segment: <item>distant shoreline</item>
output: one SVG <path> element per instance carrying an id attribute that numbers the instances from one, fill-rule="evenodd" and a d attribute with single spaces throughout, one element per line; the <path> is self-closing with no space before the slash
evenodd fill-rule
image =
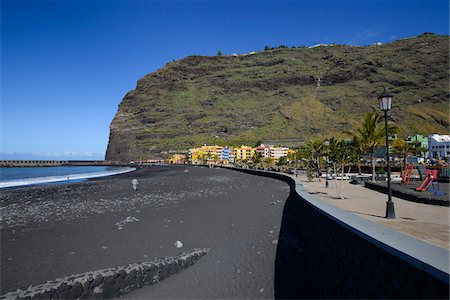
<path id="1" fill-rule="evenodd" d="M 129 173 L 137 170 L 133 167 L 120 167 L 116 169 L 93 170 L 97 172 L 83 169 L 83 172 L 74 173 L 74 169 L 69 171 L 73 173 L 64 174 L 60 172 L 47 174 L 39 174 L 42 172 L 29 172 L 23 178 L 19 177 L 3 180 L 0 181 L 0 190 L 7 189 L 12 189 L 20 187 L 29 186 L 53 184 L 61 184 L 70 183 L 88 180 L 90 179 L 107 177 Z M 75 166 L 58 166 L 60 167 L 65 168 L 77 167 Z M 86 168 L 90 166 L 82 166 Z M 93 166 L 96 167 L 103 167 L 101 166 Z M 115 168 L 112 166 L 105 166 L 110 167 Z"/>

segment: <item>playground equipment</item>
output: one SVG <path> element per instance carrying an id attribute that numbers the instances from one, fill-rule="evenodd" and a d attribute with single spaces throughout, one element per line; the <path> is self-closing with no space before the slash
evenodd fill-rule
<path id="1" fill-rule="evenodd" d="M 423 191 L 427 190 L 435 179 L 437 179 L 437 171 L 435 168 L 432 173 L 431 170 L 427 170 L 427 175 L 425 179 L 422 183 L 417 189 L 416 187 L 416 191 Z"/>
<path id="2" fill-rule="evenodd" d="M 430 185 L 429 189 L 433 194 L 435 196 L 442 196 L 446 195 L 446 193 L 441 191 L 440 186 L 438 182 L 437 177 L 433 183 L 432 181 L 431 187 Z"/>
<path id="3" fill-rule="evenodd" d="M 405 166 L 405 167 L 402 174 L 402 183 L 405 183 L 405 185 L 408 185 L 413 174 L 414 170 L 417 170 L 417 174 L 414 174 L 414 177 L 419 178 L 421 179 L 419 180 L 424 180 L 422 171 L 421 170 L 421 166 L 417 166 L 417 168 L 413 162 L 411 165 L 408 162 Z M 422 167 L 426 173 L 427 169 L 426 168 L 423 164 Z"/>

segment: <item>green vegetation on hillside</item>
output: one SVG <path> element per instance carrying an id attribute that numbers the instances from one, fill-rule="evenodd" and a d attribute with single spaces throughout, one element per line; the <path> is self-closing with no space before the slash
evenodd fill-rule
<path id="1" fill-rule="evenodd" d="M 192 56 L 168 64 L 163 68 L 140 79 L 136 88 L 125 96 L 111 125 L 111 134 L 107 152 L 107 159 L 124 161 L 142 157 L 150 158 L 159 157 L 161 151 L 183 149 L 204 144 L 217 144 L 228 145 L 253 144 L 258 140 L 301 139 L 307 141 L 313 136 L 319 138 L 329 136 L 344 137 L 346 131 L 353 130 L 366 111 L 379 111 L 377 96 L 386 86 L 394 96 L 393 110 L 389 113 L 391 121 L 402 127 L 405 134 L 419 133 L 424 134 L 448 132 L 449 99 L 448 72 L 448 36 L 425 34 L 418 37 L 399 40 L 383 46 L 356 47 L 341 45 L 300 48 L 281 47 L 247 55 L 206 57 Z"/>

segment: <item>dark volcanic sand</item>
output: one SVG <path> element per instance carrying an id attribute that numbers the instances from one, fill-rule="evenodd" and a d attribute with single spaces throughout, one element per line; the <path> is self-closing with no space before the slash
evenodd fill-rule
<path id="1" fill-rule="evenodd" d="M 93 181 L 63 185 L 36 186 L 0 191 L 1 217 L 1 295 L 19 288 L 23 289 L 62 276 L 145 261 L 150 261 L 158 257 L 174 255 L 197 248 L 211 248 L 210 253 L 186 270 L 155 285 L 136 290 L 124 297 L 136 298 L 273 298 L 274 267 L 276 247 L 284 203 L 290 192 L 286 183 L 273 179 L 245 174 L 229 170 L 189 167 L 190 173 L 183 172 L 187 167 L 154 167 L 126 174 Z M 125 224 L 121 230 L 114 224 L 128 217 L 135 217 L 140 221 Z M 131 178 L 139 178 L 139 191 L 132 191 Z M 185 245 L 178 250 L 173 244 L 178 240 Z"/>

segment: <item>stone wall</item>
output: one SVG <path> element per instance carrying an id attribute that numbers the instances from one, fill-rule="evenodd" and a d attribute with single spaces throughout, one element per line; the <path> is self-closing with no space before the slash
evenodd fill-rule
<path id="1" fill-rule="evenodd" d="M 100 299 L 118 297 L 125 294 L 134 289 L 147 285 L 151 285 L 160 281 L 192 265 L 197 260 L 209 252 L 209 249 L 194 249 L 194 251 L 176 256 L 157 259 L 151 262 L 147 262 L 137 263 L 119 267 L 100 270 L 59 278 L 37 286 L 31 286 L 25 290 L 19 290 L 0 296 L 0 299 Z"/>
<path id="2" fill-rule="evenodd" d="M 269 172 L 238 169 L 243 172 L 280 179 L 291 185 L 291 193 L 285 204 L 276 257 L 275 274 L 275 298 L 420 298 L 424 299 L 449 298 L 449 251 L 436 247 L 369 221 L 334 207 L 310 195 L 289 176 Z"/>

